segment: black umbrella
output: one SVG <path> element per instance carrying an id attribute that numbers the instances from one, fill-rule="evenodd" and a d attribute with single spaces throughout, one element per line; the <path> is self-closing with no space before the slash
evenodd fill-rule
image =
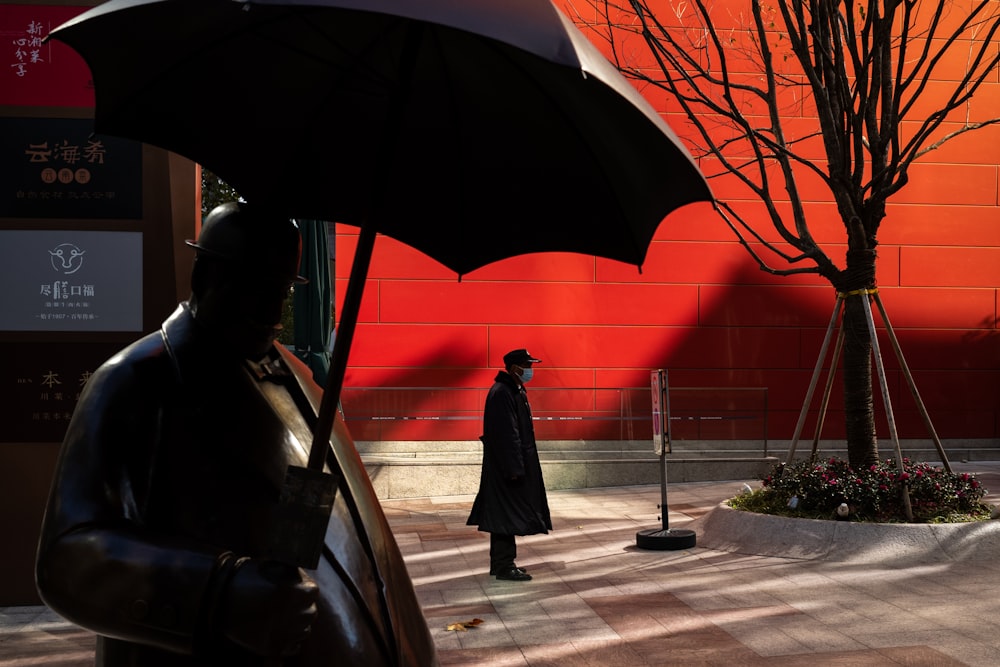
<path id="1" fill-rule="evenodd" d="M 686 150 L 660 116 L 549 0 L 292 0 L 112 0 L 57 28 L 50 36 L 71 45 L 89 63 L 96 90 L 95 130 L 160 146 L 192 159 L 217 173 L 252 203 L 270 205 L 290 217 L 332 220 L 360 226 L 361 233 L 342 313 L 309 468 L 320 467 L 333 420 L 376 232 L 413 246 L 461 274 L 497 260 L 529 252 L 564 251 L 601 256 L 641 266 L 656 229 L 666 215 L 687 203 L 712 200 L 710 189 Z"/>

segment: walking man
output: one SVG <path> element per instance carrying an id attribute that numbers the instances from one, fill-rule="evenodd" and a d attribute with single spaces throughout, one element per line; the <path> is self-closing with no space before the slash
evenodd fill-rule
<path id="1" fill-rule="evenodd" d="M 490 533 L 490 573 L 500 580 L 517 581 L 530 581 L 533 577 L 516 565 L 516 536 L 547 533 L 552 526 L 532 422 L 531 412 L 524 385 L 533 378 L 533 365 L 541 361 L 532 357 L 525 348 L 519 348 L 503 356 L 504 370 L 499 371 L 485 401 L 482 442 L 483 456 L 480 486 L 466 525 L 477 525 L 479 530 Z"/>

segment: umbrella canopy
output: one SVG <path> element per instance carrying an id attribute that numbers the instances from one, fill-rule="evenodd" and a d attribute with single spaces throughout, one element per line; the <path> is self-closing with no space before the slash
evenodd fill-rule
<path id="1" fill-rule="evenodd" d="M 513 255 L 543 251 L 579 252 L 641 265 L 656 229 L 669 212 L 690 202 L 712 199 L 709 189 L 687 151 L 659 115 L 549 0 L 480 0 L 476 2 L 389 0 L 112 0 L 53 30 L 51 37 L 67 43 L 83 55 L 91 69 L 96 89 L 96 131 L 151 143 L 186 156 L 218 174 L 251 202 L 272 205 L 291 217 L 374 225 L 376 231 L 415 247 L 460 274 Z"/>
<path id="2" fill-rule="evenodd" d="M 509 256 L 542 251 L 579 252 L 641 265 L 657 227 L 668 213 L 685 204 L 713 199 L 705 179 L 673 132 L 655 111 L 549 0 L 147 0 L 110 0 L 59 27 L 49 35 L 74 47 L 89 64 L 96 89 L 95 131 L 159 145 L 208 167 L 255 205 L 266 205 L 290 217 L 344 222 L 361 228 L 308 467 L 322 470 L 376 233 L 383 233 L 418 249 L 461 274 Z"/>

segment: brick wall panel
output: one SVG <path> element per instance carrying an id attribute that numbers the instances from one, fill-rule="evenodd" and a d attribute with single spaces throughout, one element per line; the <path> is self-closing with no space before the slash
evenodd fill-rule
<path id="1" fill-rule="evenodd" d="M 378 282 L 369 280 L 365 284 L 357 319 L 359 323 L 364 322 L 373 323 L 379 321 L 379 287 Z M 339 315 L 343 310 L 343 305 L 349 280 L 345 279 L 334 280 L 335 318 L 339 322 Z"/>
<path id="2" fill-rule="evenodd" d="M 467 323 L 489 322 L 499 324 L 514 324 L 526 321 L 541 325 L 610 324 L 631 324 L 637 322 L 656 325 L 675 325 L 690 322 L 697 309 L 698 288 L 692 285 L 637 285 L 615 284 L 466 282 L 461 283 L 382 281 L 380 286 L 382 322 Z"/>
<path id="3" fill-rule="evenodd" d="M 991 289 L 902 288 L 880 291 L 880 297 L 890 322 L 895 329 L 918 328 L 936 329 L 941 328 L 981 329 L 987 326 L 987 318 L 992 317 L 994 310 L 994 295 Z M 880 315 L 876 307 L 873 312 L 877 326 L 881 323 Z"/>
<path id="4" fill-rule="evenodd" d="M 901 283 L 905 286 L 966 287 L 976 287 L 993 288 L 1000 286 L 1000 247 L 985 248 L 967 247 L 907 247 L 901 249 Z"/>
<path id="5" fill-rule="evenodd" d="M 706 285 L 701 287 L 701 307 L 699 323 L 704 326 L 735 327 L 808 327 L 825 326 L 829 320 L 835 297 L 832 287 L 768 286 L 716 286 Z"/>
<path id="6" fill-rule="evenodd" d="M 798 362 L 798 332 L 791 329 L 744 329 L 722 328 L 698 329 L 687 327 L 563 327 L 495 326 L 490 331 L 491 348 L 506 350 L 523 344 L 535 355 L 555 366 L 601 369 L 612 368 L 718 368 L 763 366 L 773 368 L 782 368 Z"/>
<path id="7" fill-rule="evenodd" d="M 355 335 L 348 360 L 348 366 L 395 367 L 432 367 L 473 368 L 486 366 L 487 330 L 482 326 L 437 325 L 432 328 L 417 326 L 359 323 L 356 328 Z"/>
<path id="8" fill-rule="evenodd" d="M 896 204 L 914 203 L 962 205 L 984 205 L 995 206 L 997 202 L 997 166 L 991 166 L 956 164 L 914 164 L 910 170 L 910 183 L 892 198 Z"/>
<path id="9" fill-rule="evenodd" d="M 996 206 L 968 206 L 956 207 L 928 204 L 907 204 L 895 203 L 887 207 L 887 215 L 882 224 L 879 234 L 880 243 L 911 246 L 1000 246 L 1000 213 Z"/>

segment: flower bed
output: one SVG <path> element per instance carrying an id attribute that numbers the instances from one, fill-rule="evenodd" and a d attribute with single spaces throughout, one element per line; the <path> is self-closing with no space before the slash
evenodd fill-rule
<path id="1" fill-rule="evenodd" d="M 981 502 L 987 491 L 975 476 L 969 473 L 949 473 L 943 468 L 904 459 L 901 469 L 892 458 L 879 462 L 866 468 L 855 470 L 844 460 L 833 457 L 818 461 L 802 461 L 787 465 L 778 464 L 762 480 L 763 488 L 734 497 L 727 502 L 732 508 L 766 514 L 815 519 L 838 519 L 883 523 L 908 522 L 904 498 L 904 489 L 908 493 L 913 523 L 956 523 L 989 519 L 993 508 Z"/>

